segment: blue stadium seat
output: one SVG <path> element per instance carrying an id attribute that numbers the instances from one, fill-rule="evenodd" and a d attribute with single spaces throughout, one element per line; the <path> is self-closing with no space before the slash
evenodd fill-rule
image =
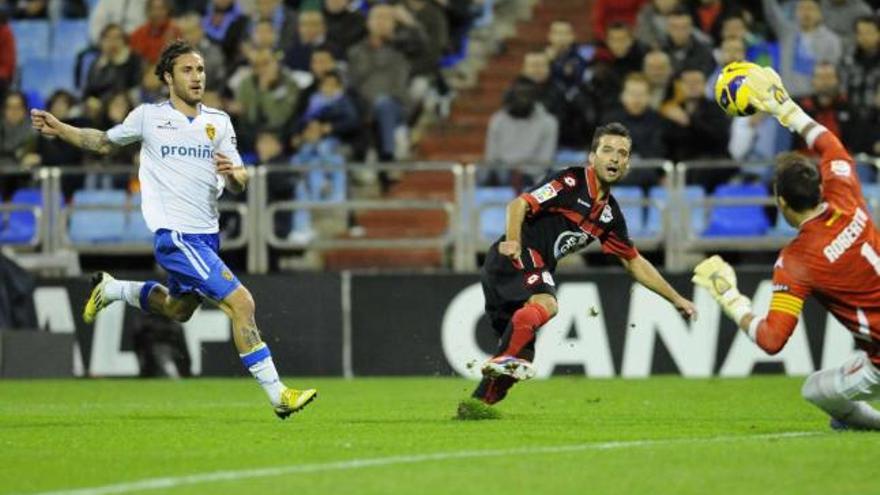
<path id="1" fill-rule="evenodd" d="M 650 201 L 648 208 L 644 231 L 646 235 L 653 236 L 657 235 L 663 232 L 664 227 L 663 222 L 663 208 L 667 207 L 668 203 L 668 192 L 666 188 L 662 186 L 655 186 L 650 189 L 648 197 Z M 686 186 L 684 193 L 685 199 L 690 216 L 690 226 L 692 233 L 698 235 L 702 233 L 705 228 L 705 215 L 703 206 L 701 204 L 705 197 L 705 190 L 698 185 Z"/>
<path id="2" fill-rule="evenodd" d="M 780 209 L 777 215 L 776 221 L 774 226 L 768 233 L 769 235 L 777 237 L 786 237 L 788 238 L 793 237 L 797 234 L 798 230 L 787 223 L 782 214 Z"/>
<path id="3" fill-rule="evenodd" d="M 50 50 L 50 25 L 48 21 L 42 20 L 18 20 L 10 23 L 15 38 L 17 57 L 19 66 L 24 67 L 28 65 L 31 59 L 45 57 L 49 56 Z"/>
<path id="4" fill-rule="evenodd" d="M 642 236 L 646 234 L 643 207 L 640 202 L 643 198 L 644 194 L 640 186 L 617 186 L 613 188 L 612 193 L 619 205 L 625 219 L 629 235 L 632 237 Z"/>
<path id="5" fill-rule="evenodd" d="M 69 231 L 69 237 L 74 244 L 112 243 L 122 241 L 125 232 L 126 214 L 124 210 L 119 208 L 103 210 L 74 210 L 70 216 Z M 81 190 L 75 192 L 73 196 L 73 206 L 97 206 L 120 207 L 126 204 L 127 196 L 124 190 Z"/>
<path id="6" fill-rule="evenodd" d="M 477 187 L 475 193 L 475 207 L 479 209 L 483 205 L 490 203 L 502 203 L 498 206 L 491 206 L 481 210 L 479 214 L 479 229 L 482 239 L 486 241 L 493 241 L 505 233 L 506 223 L 506 203 L 516 197 L 516 193 L 511 187 L 504 186 L 500 187 Z"/>
<path id="7" fill-rule="evenodd" d="M 21 67 L 21 87 L 26 92 L 36 92 L 45 100 L 57 89 L 64 89 L 73 90 L 73 76 L 75 60 L 67 58 L 33 58 Z"/>
<path id="8" fill-rule="evenodd" d="M 862 192 L 867 204 L 869 209 L 873 212 L 877 209 L 877 206 L 880 206 L 880 184 L 862 183 Z"/>
<path id="9" fill-rule="evenodd" d="M 53 57 L 66 58 L 75 61 L 76 55 L 82 50 L 89 46 L 90 42 L 89 37 L 89 24 L 87 19 L 59 19 L 53 27 L 52 34 L 51 52 Z"/>
<path id="10" fill-rule="evenodd" d="M 37 224 L 35 215 L 31 211 L 19 210 L 8 213 L 8 222 L 0 222 L 0 244 L 15 244 L 28 243 L 37 233 Z M 13 194 L 10 204 L 21 205 L 42 206 L 42 191 L 38 188 L 17 189 Z"/>
<path id="11" fill-rule="evenodd" d="M 152 242 L 154 233 L 150 231 L 146 224 L 140 207 L 141 203 L 141 194 L 136 194 L 131 197 L 131 209 L 126 212 L 126 222 L 125 229 L 123 233 L 123 239 L 125 242 L 138 243 L 143 243 Z"/>
<path id="12" fill-rule="evenodd" d="M 708 237 L 719 236 L 760 236 L 765 234 L 769 228 L 769 222 L 764 211 L 764 205 L 748 205 L 716 206 L 711 210 L 709 225 L 703 235 Z M 768 193 L 766 187 L 760 184 L 726 184 L 717 188 L 713 196 L 717 198 L 766 197 Z"/>

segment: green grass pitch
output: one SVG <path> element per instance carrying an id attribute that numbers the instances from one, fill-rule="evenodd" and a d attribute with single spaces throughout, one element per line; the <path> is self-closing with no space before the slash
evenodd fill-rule
<path id="1" fill-rule="evenodd" d="M 217 494 L 489 494 L 494 493 L 649 494 L 819 494 L 876 493 L 879 437 L 871 433 L 836 433 L 828 430 L 826 417 L 799 397 L 801 379 L 767 376 L 744 379 L 689 380 L 671 376 L 631 381 L 563 378 L 519 384 L 499 407 L 504 418 L 491 421 L 453 421 L 456 404 L 469 393 L 474 383 L 458 379 L 287 379 L 287 384 L 318 386 L 319 400 L 285 422 L 275 418 L 258 386 L 250 379 L 165 381 L 110 380 L 0 381 L 0 494 L 56 493 L 87 495 L 118 493 Z"/>

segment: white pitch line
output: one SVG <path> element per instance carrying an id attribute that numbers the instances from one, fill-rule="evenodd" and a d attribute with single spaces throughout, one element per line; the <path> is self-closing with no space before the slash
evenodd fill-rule
<path id="1" fill-rule="evenodd" d="M 348 470 L 382 466 L 419 463 L 423 462 L 516 455 L 553 454 L 595 450 L 607 450 L 692 443 L 716 443 L 746 440 L 768 440 L 812 436 L 821 432 L 796 432 L 714 437 L 599 442 L 567 445 L 530 447 L 489 450 L 442 452 L 438 453 L 355 459 L 322 463 L 300 464 L 254 469 L 212 472 L 172 477 L 149 478 L 131 482 L 59 491 L 41 492 L 32 495 L 100 495 L 119 494 L 142 491 L 169 489 L 183 486 L 207 483 L 279 476 L 293 474 Z"/>

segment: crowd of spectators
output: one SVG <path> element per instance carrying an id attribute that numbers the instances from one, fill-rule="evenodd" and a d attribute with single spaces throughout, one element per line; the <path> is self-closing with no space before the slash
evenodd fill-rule
<path id="1" fill-rule="evenodd" d="M 103 130 L 117 121 L 122 110 L 167 98 L 166 87 L 154 76 L 154 67 L 165 44 L 180 37 L 199 49 L 206 60 L 208 80 L 204 103 L 230 113 L 238 130 L 240 150 L 248 163 L 313 161 L 317 148 L 334 164 L 342 160 L 361 161 L 373 156 L 381 162 L 404 158 L 408 152 L 410 128 L 430 95 L 448 92 L 440 70 L 441 57 L 458 49 L 469 22 L 481 12 L 481 0 L 0 0 L 0 97 L 4 103 L 4 118 L 0 126 L 0 164 L 27 167 L 62 163 L 72 165 L 108 161 L 130 163 L 136 156 L 99 157 L 72 151 L 64 145 L 34 135 L 27 127 L 27 104 L 33 104 L 33 95 L 23 95 L 16 85 L 15 68 L 27 62 L 16 58 L 10 21 L 65 16 L 87 18 L 91 45 L 76 56 L 75 87 L 44 96 L 44 106 L 58 113 L 63 120 Z"/>
<path id="2" fill-rule="evenodd" d="M 880 62 L 880 23 L 875 4 L 862 0 L 595 0 L 592 15 L 593 40 L 576 40 L 571 20 L 558 20 L 549 26 L 546 48 L 525 54 L 521 73 L 507 90 L 502 107 L 492 116 L 487 133 L 485 157 L 490 166 L 482 175 L 488 180 L 507 177 L 491 167 L 491 163 L 543 163 L 583 155 L 595 126 L 611 121 L 622 121 L 633 135 L 633 158 L 685 161 L 734 159 L 743 162 L 765 162 L 692 173 L 688 180 L 702 184 L 710 191 L 728 180 L 770 180 L 770 161 L 777 152 L 793 149 L 805 151 L 803 143 L 796 140 L 774 120 L 761 115 L 729 119 L 714 102 L 714 84 L 722 67 L 731 61 L 746 60 L 776 68 L 792 94 L 809 114 L 841 137 L 852 153 L 880 154 Z M 658 172 L 632 171 L 627 182 L 648 188 L 663 179 Z M 873 167 L 863 167 L 859 173 L 873 180 Z"/>

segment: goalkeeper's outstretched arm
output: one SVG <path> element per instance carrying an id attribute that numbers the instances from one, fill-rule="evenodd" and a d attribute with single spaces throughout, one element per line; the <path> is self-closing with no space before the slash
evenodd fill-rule
<path id="1" fill-rule="evenodd" d="M 767 317 L 762 319 L 753 313 L 751 300 L 739 292 L 735 272 L 731 266 L 717 255 L 703 261 L 695 267 L 692 281 L 707 290 L 722 308 L 726 316 L 733 320 L 744 333 L 768 354 L 775 354 L 781 350 L 795 329 L 803 303 L 802 299 L 788 293 L 774 293 Z"/>

